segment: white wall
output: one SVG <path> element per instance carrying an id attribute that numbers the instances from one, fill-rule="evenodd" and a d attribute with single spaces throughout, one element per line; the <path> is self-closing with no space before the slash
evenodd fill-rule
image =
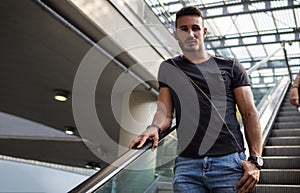
<path id="1" fill-rule="evenodd" d="M 4 160 L 0 160 L 0 192 L 29 192 L 34 193 L 38 192 L 49 193 L 66 193 L 74 187 L 89 177 L 89 176 L 82 175 L 63 171 L 46 167 L 33 165 L 24 163 L 20 163 L 11 161 Z"/>

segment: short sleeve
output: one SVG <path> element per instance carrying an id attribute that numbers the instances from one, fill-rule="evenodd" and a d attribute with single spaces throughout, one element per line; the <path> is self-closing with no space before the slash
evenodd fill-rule
<path id="1" fill-rule="evenodd" d="M 232 72 L 234 81 L 233 82 L 233 88 L 236 88 L 242 86 L 250 86 L 250 83 L 247 72 L 246 71 L 242 65 L 236 60 L 234 60 L 233 70 Z"/>
<path id="2" fill-rule="evenodd" d="M 160 66 L 158 73 L 158 77 L 159 89 L 163 87 L 169 87 L 167 83 L 166 85 L 167 80 L 167 77 L 166 70 L 164 70 L 164 66 L 166 65 L 166 61 L 165 61 L 161 63 Z"/>

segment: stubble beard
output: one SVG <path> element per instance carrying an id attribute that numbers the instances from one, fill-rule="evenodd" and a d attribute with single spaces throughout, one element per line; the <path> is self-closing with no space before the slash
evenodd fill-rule
<path id="1" fill-rule="evenodd" d="M 184 43 L 180 41 L 179 44 L 179 45 L 183 52 L 187 52 L 191 53 L 199 51 L 201 47 L 198 43 L 194 45 L 189 45 Z"/>

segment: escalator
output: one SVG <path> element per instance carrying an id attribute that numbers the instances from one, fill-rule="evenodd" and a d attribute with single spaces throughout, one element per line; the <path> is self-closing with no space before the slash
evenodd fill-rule
<path id="1" fill-rule="evenodd" d="M 275 122 L 272 129 L 269 137 L 263 151 L 264 162 L 264 168 L 261 173 L 261 177 L 260 182 L 257 186 L 254 192 L 257 193 L 296 193 L 300 192 L 300 114 L 295 107 L 291 106 L 289 102 L 289 93 L 287 93 L 284 100 L 281 105 L 280 109 Z"/>

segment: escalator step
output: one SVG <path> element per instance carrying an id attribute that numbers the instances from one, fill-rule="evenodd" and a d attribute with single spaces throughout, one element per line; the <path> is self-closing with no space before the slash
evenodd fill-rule
<path id="1" fill-rule="evenodd" d="M 300 146 L 300 136 L 289 136 L 287 137 L 270 137 L 268 140 L 267 145 L 270 146 L 281 146 L 288 145 L 286 146 L 296 145 Z"/>
<path id="2" fill-rule="evenodd" d="M 278 185 L 270 184 L 258 184 L 252 192 L 253 193 L 299 193 L 300 191 L 300 185 L 286 185 L 282 184 Z"/>
<path id="3" fill-rule="evenodd" d="M 299 156 L 300 154 L 300 146 L 265 146 L 263 152 L 265 156 Z"/>
<path id="4" fill-rule="evenodd" d="M 281 111 L 278 113 L 278 117 L 285 116 L 300 116 L 300 112 L 296 110 L 292 111 Z"/>
<path id="5" fill-rule="evenodd" d="M 300 128 L 298 129 L 286 129 L 278 130 L 280 129 L 274 130 L 272 130 L 270 136 L 271 137 L 280 137 L 295 136 L 300 136 Z"/>
<path id="6" fill-rule="evenodd" d="M 300 184 L 300 169 L 262 169 L 261 172 L 260 178 L 260 182 L 258 183 L 265 184 L 288 184 L 293 185 L 291 184 L 298 185 Z"/>
<path id="7" fill-rule="evenodd" d="M 292 116 L 279 116 L 276 120 L 276 122 L 300 122 L 300 112 L 299 115 L 295 116 L 296 115 Z"/>
<path id="8" fill-rule="evenodd" d="M 300 169 L 300 156 L 263 156 L 264 160 L 264 164 L 263 168 L 268 169 Z"/>
<path id="9" fill-rule="evenodd" d="M 294 106 L 290 105 L 288 106 L 282 106 L 280 109 L 280 111 L 297 111 L 297 108 Z"/>
<path id="10" fill-rule="evenodd" d="M 274 125 L 274 129 L 288 129 L 299 128 L 300 124 L 300 122 L 281 122 L 283 123 L 278 122 L 280 123 L 275 123 Z"/>

